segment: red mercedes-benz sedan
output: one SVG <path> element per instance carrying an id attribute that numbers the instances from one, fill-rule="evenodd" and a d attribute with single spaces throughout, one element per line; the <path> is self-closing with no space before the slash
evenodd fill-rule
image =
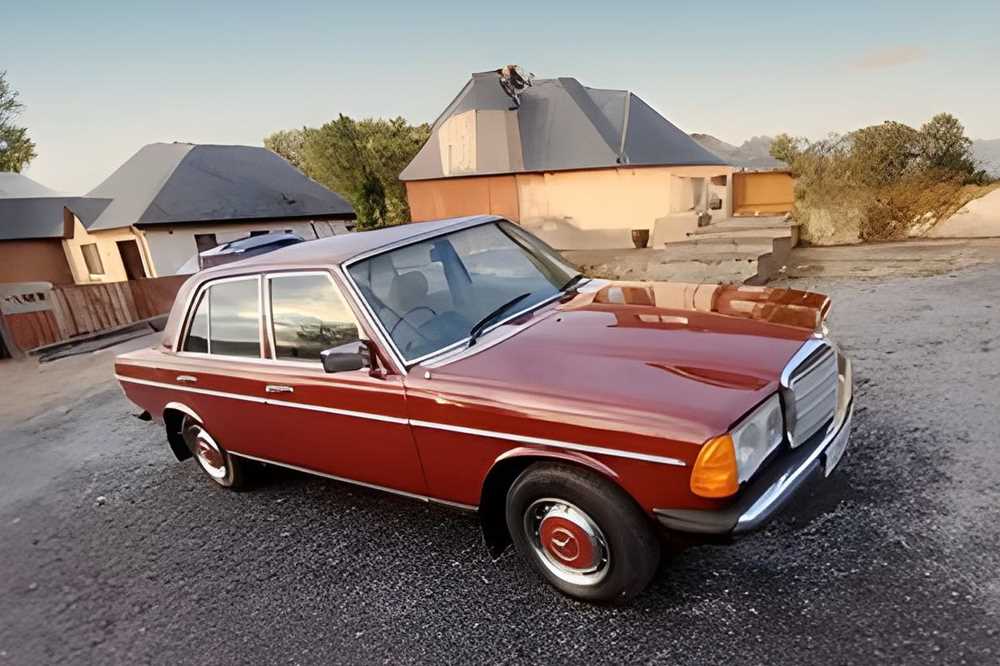
<path id="1" fill-rule="evenodd" d="M 549 583 L 568 595 L 591 601 L 623 601 L 642 591 L 658 568 L 661 536 L 686 533 L 714 539 L 747 533 L 768 521 L 807 482 L 821 480 L 835 469 L 847 446 L 852 407 L 851 365 L 824 333 L 829 299 L 809 292 L 744 286 L 614 282 L 586 278 L 540 240 L 502 218 L 483 216 L 414 224 L 311 241 L 196 274 L 179 291 L 161 345 L 118 357 L 116 374 L 129 398 L 165 426 L 167 439 L 178 459 L 193 458 L 214 483 L 231 489 L 246 486 L 254 465 L 274 464 L 480 513 L 487 545 L 496 556 L 512 543 Z"/>

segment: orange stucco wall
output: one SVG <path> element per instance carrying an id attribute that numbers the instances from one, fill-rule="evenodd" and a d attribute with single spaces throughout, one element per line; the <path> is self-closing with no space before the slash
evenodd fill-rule
<path id="1" fill-rule="evenodd" d="M 0 283 L 9 282 L 22 282 L 45 281 L 55 284 L 72 284 L 74 280 L 60 239 L 35 239 L 33 240 L 16 240 L 0 241 Z"/>
<path id="2" fill-rule="evenodd" d="M 405 182 L 412 221 L 422 221 L 476 214 L 496 214 L 515 221 L 520 220 L 517 187 L 514 175 L 504 175 Z"/>
<path id="3" fill-rule="evenodd" d="M 733 173 L 733 215 L 779 214 L 791 211 L 794 201 L 794 179 L 789 172 L 749 172 L 749 173 Z"/>

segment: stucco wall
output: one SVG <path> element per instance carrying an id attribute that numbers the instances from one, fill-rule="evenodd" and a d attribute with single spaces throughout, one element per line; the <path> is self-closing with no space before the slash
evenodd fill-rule
<path id="1" fill-rule="evenodd" d="M 15 282 L 32 282 L 39 281 L 50 282 L 56 285 L 72 284 L 74 280 L 60 238 L 50 239 L 16 240 L 0 241 L 0 283 Z"/>
<path id="2" fill-rule="evenodd" d="M 789 172 L 748 172 L 733 174 L 733 215 L 781 214 L 791 211 L 794 203 L 794 179 Z"/>
<path id="3" fill-rule="evenodd" d="M 406 182 L 406 186 L 412 221 L 423 221 L 478 214 L 496 214 L 515 221 L 519 220 L 517 184 L 513 175 L 444 179 Z"/>
<path id="4" fill-rule="evenodd" d="M 78 284 L 89 284 L 97 282 L 115 282 L 127 280 L 128 278 L 117 244 L 118 241 L 137 241 L 147 277 L 156 277 L 157 273 L 151 268 L 148 251 L 141 236 L 137 234 L 130 228 L 113 229 L 93 232 L 88 232 L 76 217 L 67 213 L 72 230 L 72 235 L 63 241 L 65 255 L 70 265 L 74 281 Z M 96 244 L 104 270 L 104 274 L 93 274 L 89 272 L 81 247 L 92 243 Z"/>
<path id="5" fill-rule="evenodd" d="M 728 186 L 709 186 L 710 177 L 732 174 L 730 167 L 643 167 L 517 175 L 520 222 L 555 247 L 561 249 L 631 248 L 631 229 L 655 230 L 655 243 L 684 239 L 687 232 L 697 228 L 695 192 L 691 179 L 699 178 L 723 200 L 721 210 L 710 211 L 715 218 L 728 216 Z"/>
<path id="6" fill-rule="evenodd" d="M 158 276 L 174 275 L 177 270 L 198 252 L 194 235 L 214 233 L 219 244 L 245 237 L 252 231 L 258 230 L 275 231 L 289 230 L 308 240 L 347 232 L 347 223 L 342 221 L 333 221 L 271 220 L 251 223 L 192 224 L 180 225 L 158 225 L 144 228 L 140 230 L 149 248 L 149 253 Z"/>

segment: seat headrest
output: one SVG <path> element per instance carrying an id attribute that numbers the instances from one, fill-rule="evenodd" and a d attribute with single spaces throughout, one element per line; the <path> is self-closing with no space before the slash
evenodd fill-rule
<path id="1" fill-rule="evenodd" d="M 428 293 L 428 281 L 424 274 L 418 271 L 412 271 L 394 276 L 390 286 L 388 298 L 392 305 L 400 309 L 400 314 L 405 314 L 405 312 L 419 305 L 426 305 L 426 297 Z"/>

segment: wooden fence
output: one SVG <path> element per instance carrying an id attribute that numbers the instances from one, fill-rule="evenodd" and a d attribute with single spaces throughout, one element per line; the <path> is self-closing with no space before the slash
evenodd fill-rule
<path id="1" fill-rule="evenodd" d="M 3 327 L 9 346 L 25 351 L 79 336 L 115 328 L 169 312 L 177 292 L 189 275 L 181 275 L 107 283 L 53 287 L 47 284 L 6 285 L 2 311 Z"/>

